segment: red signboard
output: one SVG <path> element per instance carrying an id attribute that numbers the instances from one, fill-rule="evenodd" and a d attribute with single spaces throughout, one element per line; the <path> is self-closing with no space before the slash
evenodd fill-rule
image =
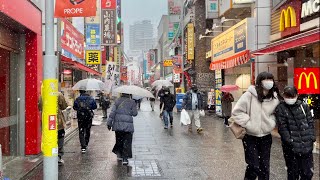
<path id="1" fill-rule="evenodd" d="M 121 73 L 120 80 L 125 81 L 129 80 L 128 79 L 127 74 L 127 66 L 121 66 L 121 70 L 120 68 Z"/>
<path id="2" fill-rule="evenodd" d="M 82 59 L 84 58 L 84 37 L 69 21 L 65 19 L 61 19 L 61 33 L 62 31 L 61 38 L 61 48 L 65 50 L 66 50 L 74 55 L 79 58 Z"/>
<path id="3" fill-rule="evenodd" d="M 176 74 L 182 73 L 183 69 L 182 71 L 182 56 L 180 55 L 176 55 L 178 56 L 174 56 L 173 59 L 173 72 Z"/>
<path id="4" fill-rule="evenodd" d="M 281 35 L 281 37 L 285 37 L 298 32 L 300 31 L 300 24 L 301 4 L 301 0 L 293 0 L 280 8 L 281 13 L 280 15 L 279 24 Z"/>
<path id="5" fill-rule="evenodd" d="M 116 1 L 117 0 L 101 0 L 101 8 L 104 9 L 116 9 L 117 6 Z"/>
<path id="6" fill-rule="evenodd" d="M 96 16 L 96 0 L 56 0 L 55 10 L 55 14 L 53 15 L 57 18 L 72 17 L 85 17 Z"/>
<path id="7" fill-rule="evenodd" d="M 295 74 L 294 79 L 295 86 L 298 90 L 299 94 L 320 94 L 320 67 L 315 67 L 317 68 L 295 68 L 294 73 Z"/>
<path id="8" fill-rule="evenodd" d="M 49 115 L 49 130 L 56 130 L 56 115 Z"/>

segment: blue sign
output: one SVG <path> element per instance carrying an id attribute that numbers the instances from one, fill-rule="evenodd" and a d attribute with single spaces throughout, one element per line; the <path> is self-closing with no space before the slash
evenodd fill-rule
<path id="1" fill-rule="evenodd" d="M 246 28 L 246 23 L 243 24 L 235 29 L 234 32 L 234 41 L 235 53 L 236 53 L 246 50 L 247 46 L 246 48 L 247 41 L 246 43 L 246 31 L 247 33 Z"/>
<path id="2" fill-rule="evenodd" d="M 87 24 L 86 27 L 86 45 L 99 45 L 101 44 L 100 37 L 100 24 Z"/>

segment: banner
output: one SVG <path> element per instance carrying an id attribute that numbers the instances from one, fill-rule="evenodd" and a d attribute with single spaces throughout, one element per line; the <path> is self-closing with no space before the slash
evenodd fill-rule
<path id="1" fill-rule="evenodd" d="M 176 55 L 178 56 L 174 56 L 173 59 L 173 71 L 175 74 L 179 74 L 182 73 L 182 67 L 181 69 L 182 61 L 182 56 L 180 55 Z"/>
<path id="2" fill-rule="evenodd" d="M 128 80 L 127 73 L 127 66 L 121 66 L 121 70 L 119 71 L 121 71 L 121 75 L 120 80 L 123 81 L 127 81 Z"/>
<path id="3" fill-rule="evenodd" d="M 96 16 L 96 8 L 97 8 L 96 4 L 96 0 L 56 0 L 54 17 L 56 18 L 75 17 L 85 17 Z"/>
<path id="4" fill-rule="evenodd" d="M 113 45 L 117 44 L 117 38 L 116 19 L 116 10 L 101 9 L 102 15 L 102 21 L 101 19 L 102 27 L 102 45 Z"/>
<path id="5" fill-rule="evenodd" d="M 189 23 L 187 29 L 187 59 L 190 60 L 194 60 L 194 27 L 193 23 Z"/>
<path id="6" fill-rule="evenodd" d="M 117 43 L 120 44 L 122 40 L 121 34 L 122 36 L 122 27 L 121 12 L 121 0 L 117 0 L 117 9 L 116 7 L 117 15 L 117 22 L 116 20 L 117 24 Z"/>
<path id="7" fill-rule="evenodd" d="M 88 46 L 92 45 L 100 45 L 100 24 L 87 24 L 86 27 L 86 45 Z M 100 46 L 99 46 L 99 50 L 100 48 Z"/>
<path id="8" fill-rule="evenodd" d="M 101 51 L 97 50 L 90 50 L 86 51 L 86 64 L 91 65 L 100 65 L 101 63 Z"/>
<path id="9" fill-rule="evenodd" d="M 101 9 L 116 9 L 117 6 L 116 1 L 117 0 L 101 0 Z"/>
<path id="10" fill-rule="evenodd" d="M 84 37 L 69 21 L 65 19 L 61 19 L 61 48 L 69 52 L 78 58 L 83 59 L 84 57 Z"/>

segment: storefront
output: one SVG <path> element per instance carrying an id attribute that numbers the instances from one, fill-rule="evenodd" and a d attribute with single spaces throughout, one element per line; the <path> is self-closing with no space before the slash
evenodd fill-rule
<path id="1" fill-rule="evenodd" d="M 278 65 L 279 88 L 282 89 L 287 85 L 293 85 L 298 89 L 301 99 L 305 101 L 309 106 L 316 121 L 316 127 L 319 128 L 320 110 L 320 59 L 319 61 L 320 48 L 319 43 L 320 39 L 319 32 L 320 34 L 319 24 L 320 20 L 319 15 L 320 4 L 310 0 L 292 0 L 284 4 L 273 12 L 272 17 L 271 34 L 270 38 L 272 42 L 266 47 L 252 53 L 257 56 L 268 54 L 276 54 Z M 316 141 L 319 142 L 319 133 Z"/>
<path id="2" fill-rule="evenodd" d="M 221 104 L 221 93 L 219 89 L 222 85 L 231 84 L 236 84 L 241 88 L 237 91 L 232 92 L 232 93 L 236 101 L 242 94 L 242 92 L 247 90 L 251 83 L 251 71 L 250 50 L 254 50 L 254 36 L 255 32 L 254 19 L 252 18 L 248 18 L 243 20 L 217 36 L 212 39 L 211 44 L 211 54 L 207 52 L 207 56 L 211 56 L 211 60 L 210 69 L 215 71 L 215 104 L 216 114 L 220 116 L 222 115 Z"/>
<path id="3" fill-rule="evenodd" d="M 6 0 L 0 0 L 0 63 L 0 103 L 0 143 L 2 147 L 3 159 L 4 164 L 17 157 L 27 155 L 34 155 L 40 153 L 41 134 L 40 127 L 40 114 L 37 110 L 37 103 L 40 91 L 40 83 L 42 79 L 42 50 L 41 17 L 41 11 L 33 4 L 27 0 L 21 0 L 14 3 Z"/>

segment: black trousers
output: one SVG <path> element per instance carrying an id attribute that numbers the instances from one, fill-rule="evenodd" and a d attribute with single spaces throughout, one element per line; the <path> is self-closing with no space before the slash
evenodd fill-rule
<path id="1" fill-rule="evenodd" d="M 224 119 L 224 123 L 225 125 L 229 125 L 228 118 L 229 120 L 230 116 L 225 116 Z"/>
<path id="2" fill-rule="evenodd" d="M 302 155 L 296 154 L 292 151 L 292 147 L 288 145 L 284 144 L 282 144 L 283 152 L 287 168 L 287 174 L 288 180 L 299 180 L 301 177 L 301 180 L 311 180 L 313 176 L 313 156 L 312 152 L 305 154 Z"/>
<path id="3" fill-rule="evenodd" d="M 247 164 L 247 166 L 245 174 L 245 180 L 254 180 L 258 177 L 259 180 L 269 180 L 270 170 L 270 153 L 272 141 L 272 137 L 271 134 L 263 137 L 258 137 L 247 135 L 242 139 L 245 153 L 245 160 Z"/>
<path id="4" fill-rule="evenodd" d="M 58 156 L 60 160 L 64 154 L 64 146 L 65 130 L 63 129 L 59 130 L 58 131 Z"/>
<path id="5" fill-rule="evenodd" d="M 92 119 L 85 119 L 87 120 L 78 119 L 79 136 L 81 147 L 81 149 L 86 149 L 88 145 L 90 139 L 90 135 L 92 123 Z"/>
<path id="6" fill-rule="evenodd" d="M 133 133 L 131 132 L 127 132 L 117 131 L 115 132 L 116 140 L 116 144 L 115 144 L 113 149 L 112 152 L 118 155 L 120 155 L 120 157 L 127 159 L 132 158 L 132 143 Z"/>

